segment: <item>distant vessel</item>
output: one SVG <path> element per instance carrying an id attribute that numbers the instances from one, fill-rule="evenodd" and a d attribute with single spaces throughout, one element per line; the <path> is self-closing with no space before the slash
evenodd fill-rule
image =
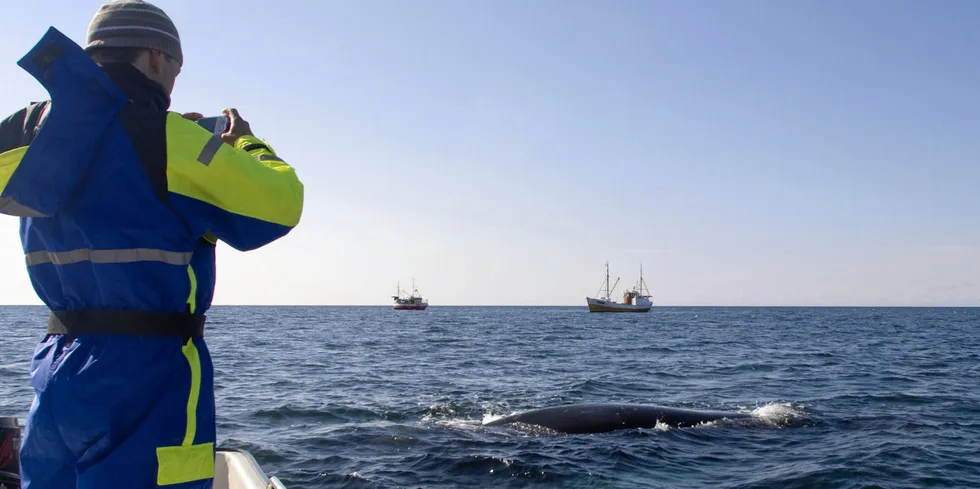
<path id="1" fill-rule="evenodd" d="M 400 288 L 400 282 L 398 283 L 396 295 L 392 296 L 395 302 L 392 309 L 399 310 L 425 310 L 429 304 L 420 296 L 413 279 L 413 290 L 410 296 L 406 298 L 402 298 L 402 292 Z"/>
<path id="2" fill-rule="evenodd" d="M 638 283 L 634 287 L 623 294 L 623 303 L 612 301 L 611 290 L 614 290 L 619 278 L 616 281 L 610 289 L 609 280 L 609 265 L 607 260 L 606 265 L 606 274 L 604 284 L 604 294 L 599 298 L 586 297 L 589 311 L 592 312 L 648 312 L 652 307 L 651 296 L 643 278 L 642 271 L 642 264 L 640 267 L 640 274 Z M 599 293 L 603 293 L 603 288 L 600 287 Z"/>

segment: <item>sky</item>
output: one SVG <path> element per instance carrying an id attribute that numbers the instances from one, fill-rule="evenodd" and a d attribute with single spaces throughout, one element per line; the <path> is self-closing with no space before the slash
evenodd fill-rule
<path id="1" fill-rule="evenodd" d="M 634 284 L 641 264 L 656 305 L 980 306 L 980 29 L 980 2 L 969 0 L 760 1 L 574 0 L 262 1 L 156 0 L 179 27 L 185 59 L 170 109 L 214 114 L 234 106 L 295 170 L 305 185 L 305 209 L 299 226 L 279 241 L 245 254 L 219 244 L 216 304 L 388 305 L 397 285 L 415 283 L 432 305 L 582 305 L 600 289 L 607 259 L 620 288 Z M 81 44 L 98 0 L 34 0 L 7 4 L 0 19 L 0 111 L 4 116 L 48 95 L 16 62 L 52 25 Z M 0 215 L 0 304 L 40 304 L 27 276 L 15 218 Z"/>

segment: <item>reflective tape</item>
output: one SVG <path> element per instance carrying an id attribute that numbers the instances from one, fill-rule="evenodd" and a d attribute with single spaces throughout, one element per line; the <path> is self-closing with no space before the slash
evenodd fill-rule
<path id="1" fill-rule="evenodd" d="M 137 248 L 135 249 L 103 250 L 79 249 L 61 252 L 36 251 L 26 254 L 26 262 L 28 266 L 49 263 L 63 265 L 88 261 L 94 263 L 123 263 L 145 261 L 161 262 L 173 265 L 189 265 L 193 252 L 175 252 L 155 249 Z"/>
<path id="2" fill-rule="evenodd" d="M 39 218 L 48 217 L 43 214 L 18 203 L 9 197 L 0 198 L 0 213 L 20 217 L 32 217 Z"/>
<path id="3" fill-rule="evenodd" d="M 265 160 L 273 161 L 277 161 L 281 162 L 284 161 L 280 158 L 274 155 L 264 154 L 260 154 L 255 157 L 260 161 L 267 161 Z"/>
<path id="4" fill-rule="evenodd" d="M 211 137 L 202 150 L 198 157 L 198 161 L 206 166 L 208 166 L 214 158 L 220 149 L 223 142 L 218 134 Z"/>

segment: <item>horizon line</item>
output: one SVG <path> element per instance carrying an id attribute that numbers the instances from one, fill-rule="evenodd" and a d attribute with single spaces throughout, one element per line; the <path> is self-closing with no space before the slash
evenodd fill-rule
<path id="1" fill-rule="evenodd" d="M 654 305 L 651 310 L 667 308 L 980 308 L 980 304 L 964 305 L 849 305 L 845 304 L 837 305 L 726 305 L 667 305 Z M 209 308 L 222 307 L 353 307 L 391 308 L 392 304 L 212 304 Z M 489 304 L 451 304 L 433 305 L 429 304 L 428 308 L 501 307 L 516 308 L 520 307 L 531 308 L 580 308 L 587 309 L 587 305 L 574 304 L 564 305 Z M 47 308 L 44 304 L 0 304 L 0 307 L 30 307 Z"/>

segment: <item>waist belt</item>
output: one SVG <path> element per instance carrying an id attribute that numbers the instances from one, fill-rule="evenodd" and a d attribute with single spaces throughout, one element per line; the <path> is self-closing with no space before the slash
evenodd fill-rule
<path id="1" fill-rule="evenodd" d="M 128 310 L 73 310 L 71 311 L 51 311 L 48 322 L 48 334 L 66 334 L 72 337 L 84 334 L 120 334 L 189 337 L 202 338 L 206 316 L 181 312 L 163 312 Z"/>

